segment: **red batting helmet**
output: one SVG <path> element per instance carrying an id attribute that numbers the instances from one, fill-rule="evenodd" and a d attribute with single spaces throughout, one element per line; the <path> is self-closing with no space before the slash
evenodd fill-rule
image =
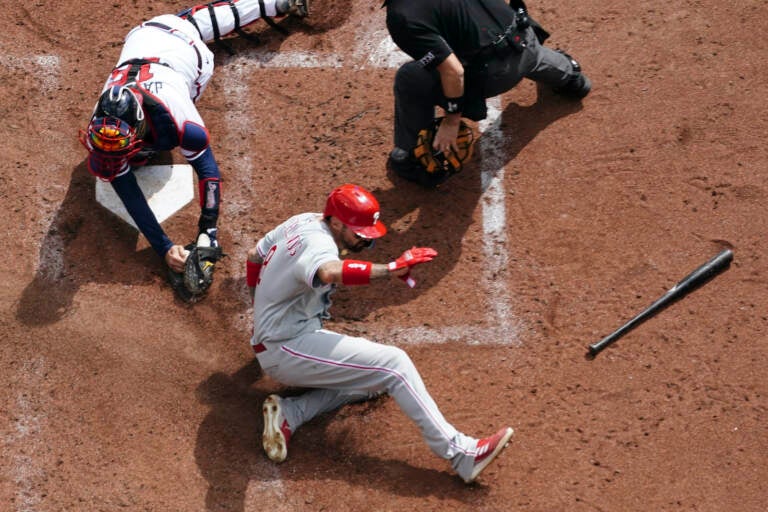
<path id="1" fill-rule="evenodd" d="M 378 201 L 369 191 L 357 185 L 351 184 L 345 184 L 333 190 L 328 196 L 324 211 L 324 217 L 333 216 L 337 218 L 357 235 L 364 238 L 373 239 L 383 236 L 387 231 L 386 227 L 379 219 L 380 214 Z"/>

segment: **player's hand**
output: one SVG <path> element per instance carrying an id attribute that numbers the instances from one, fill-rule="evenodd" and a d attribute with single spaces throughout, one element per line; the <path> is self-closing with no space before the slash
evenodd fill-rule
<path id="1" fill-rule="evenodd" d="M 440 124 L 434 137 L 433 143 L 433 147 L 437 152 L 441 152 L 447 155 L 452 151 L 459 151 L 456 143 L 458 135 L 461 119 L 461 115 L 446 115 L 442 122 Z"/>
<path id="2" fill-rule="evenodd" d="M 398 258 L 388 264 L 388 270 L 391 272 L 395 272 L 399 277 L 405 275 L 407 272 L 401 272 L 402 269 L 409 269 L 415 265 L 431 261 L 437 255 L 437 251 L 428 247 L 413 247 L 406 251 Z"/>
<path id="3" fill-rule="evenodd" d="M 174 272 L 183 273 L 185 270 L 185 263 L 189 252 L 182 245 L 173 245 L 167 252 L 164 259 L 169 268 L 171 268 Z"/>

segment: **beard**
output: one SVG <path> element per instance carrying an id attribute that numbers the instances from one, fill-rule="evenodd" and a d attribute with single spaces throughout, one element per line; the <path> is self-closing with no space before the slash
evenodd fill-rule
<path id="1" fill-rule="evenodd" d="M 373 243 L 373 240 L 357 240 L 355 244 L 350 244 L 345 241 L 344 245 L 346 249 L 350 252 L 355 253 L 359 253 L 365 249 L 372 247 Z"/>

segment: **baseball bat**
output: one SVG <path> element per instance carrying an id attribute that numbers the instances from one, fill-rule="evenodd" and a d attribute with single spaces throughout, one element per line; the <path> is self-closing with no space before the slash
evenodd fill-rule
<path id="1" fill-rule="evenodd" d="M 732 250 L 725 249 L 685 277 L 653 303 L 619 328 L 599 341 L 588 346 L 587 358 L 592 359 L 602 350 L 613 343 L 640 324 L 692 291 L 704 284 L 729 266 L 733 258 Z"/>

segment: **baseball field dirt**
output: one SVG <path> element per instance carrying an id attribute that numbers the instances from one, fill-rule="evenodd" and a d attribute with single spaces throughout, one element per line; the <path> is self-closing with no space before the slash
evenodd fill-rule
<path id="1" fill-rule="evenodd" d="M 98 205 L 78 136 L 120 51 L 124 35 L 142 20 L 192 5 L 182 2 L 65 0 L 5 3 L 6 20 L 0 40 L 0 191 L 6 276 L 0 285 L 0 509 L 11 511 L 527 511 L 763 511 L 768 501 L 768 312 L 766 98 L 768 94 L 768 2 L 747 0 L 602 1 L 529 0 L 530 13 L 553 34 L 548 45 L 569 50 L 593 81 L 593 92 L 580 103 L 564 100 L 527 82 L 491 101 L 489 119 L 475 127 L 479 136 L 474 160 L 436 191 L 387 178 L 384 164 L 392 143 L 394 73 L 404 57 L 389 45 L 380 0 L 314 0 L 309 19 L 280 19 L 285 35 L 260 21 L 246 29 L 262 38 L 259 44 L 236 36 L 229 42 L 234 54 L 215 46 L 216 73 L 198 104 L 223 174 L 220 237 L 226 253 L 207 298 L 191 306 L 177 300 L 167 284 L 162 262 L 133 228 Z M 261 402 L 270 393 L 296 393 L 262 375 L 249 347 L 251 309 L 245 286 L 245 253 L 267 230 L 296 212 L 321 210 L 328 192 L 344 182 L 356 182 L 375 192 L 390 232 L 367 257 L 384 263 L 413 245 L 435 247 L 439 258 L 416 269 L 417 287 L 411 290 L 395 279 L 389 285 L 338 290 L 328 327 L 407 349 L 447 419 L 469 435 L 489 435 L 507 423 L 516 430 L 509 447 L 474 485 L 467 486 L 431 453 L 414 427 L 389 397 L 341 409 L 304 425 L 292 438 L 287 461 L 276 466 L 261 450 Z M 734 251 L 730 269 L 632 331 L 589 362 L 584 357 L 587 345 L 604 337 L 675 284 L 684 275 L 725 248 Z M 162 224 L 175 241 L 186 244 L 194 236 L 199 209 L 195 200 Z M 185 163 L 180 153 L 161 155 L 166 162 Z"/>

